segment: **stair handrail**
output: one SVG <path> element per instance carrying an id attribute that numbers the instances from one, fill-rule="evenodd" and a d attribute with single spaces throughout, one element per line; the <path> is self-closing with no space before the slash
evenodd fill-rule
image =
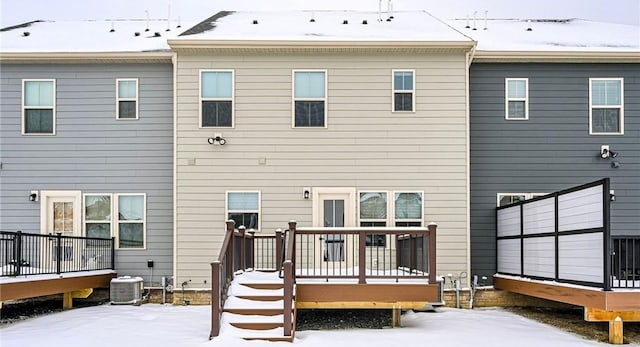
<path id="1" fill-rule="evenodd" d="M 219 254 L 216 260 L 211 263 L 212 271 L 211 284 L 212 282 L 211 301 L 212 310 L 211 317 L 211 328 L 209 340 L 219 335 L 220 329 L 220 322 L 227 290 L 228 284 L 233 277 L 234 261 L 233 250 L 235 223 L 232 219 L 226 222 L 226 234 Z M 220 270 L 224 269 L 224 273 Z"/>
<path id="2" fill-rule="evenodd" d="M 290 221 L 285 253 L 283 264 L 284 280 L 284 288 L 283 286 L 284 294 L 284 308 L 283 312 L 284 320 L 284 336 L 292 336 L 293 320 L 293 305 L 295 278 L 295 245 L 296 225 L 296 221 Z"/>

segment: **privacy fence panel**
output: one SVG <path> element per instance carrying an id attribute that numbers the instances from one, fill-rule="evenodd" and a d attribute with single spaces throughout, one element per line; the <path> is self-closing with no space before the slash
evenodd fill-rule
<path id="1" fill-rule="evenodd" d="M 609 179 L 603 179 L 598 181 L 506 206 L 497 208 L 496 218 L 497 232 L 497 265 L 498 273 L 516 276 L 601 287 L 610 290 L 610 260 L 608 256 L 609 240 Z"/>

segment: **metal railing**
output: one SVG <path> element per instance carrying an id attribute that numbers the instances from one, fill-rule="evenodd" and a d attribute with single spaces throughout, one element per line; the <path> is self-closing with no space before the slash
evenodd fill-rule
<path id="1" fill-rule="evenodd" d="M 640 288 L 640 236 L 612 236 L 611 244 L 613 248 L 611 253 L 612 255 L 612 288 Z"/>
<path id="2" fill-rule="evenodd" d="M 56 274 L 72 272 L 115 269 L 115 246 L 114 238 L 101 238 L 65 236 L 59 233 L 55 234 L 37 234 L 18 232 L 0 231 L 0 276 L 38 275 L 45 274 Z"/>
<path id="3" fill-rule="evenodd" d="M 333 278 L 347 278 L 358 279 L 358 283 L 365 284 L 367 279 L 383 279 L 426 278 L 431 283 L 436 283 L 436 225 L 432 224 L 427 227 L 399 227 L 389 228 L 379 227 L 341 228 L 296 228 L 296 222 L 289 223 L 288 244 L 295 243 L 292 261 L 296 278 L 321 279 L 328 281 Z"/>

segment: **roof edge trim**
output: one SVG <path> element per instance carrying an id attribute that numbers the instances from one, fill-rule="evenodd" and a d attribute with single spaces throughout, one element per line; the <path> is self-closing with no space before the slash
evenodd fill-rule
<path id="1" fill-rule="evenodd" d="M 18 62 L 26 60 L 31 61 L 37 60 L 62 62 L 67 61 L 73 61 L 84 60 L 89 61 L 93 60 L 97 61 L 112 60 L 134 61 L 138 60 L 155 60 L 171 62 L 173 52 L 168 51 L 138 52 L 0 52 L 0 62 Z"/>
<path id="2" fill-rule="evenodd" d="M 291 40 L 194 40 L 174 39 L 168 41 L 169 46 L 174 49 L 203 48 L 269 48 L 285 48 L 289 49 L 296 48 L 302 49 L 313 48 L 367 48 L 371 49 L 380 48 L 433 48 L 437 47 L 446 48 L 464 48 L 469 49 L 475 46 L 478 42 L 472 40 L 466 41 L 313 41 Z"/>
<path id="3" fill-rule="evenodd" d="M 640 62 L 640 56 L 639 52 L 591 51 L 586 51 L 582 52 L 578 51 L 499 51 L 477 50 L 474 57 L 474 63 L 491 62 L 590 62 L 619 63 L 623 62 L 634 63 Z"/>

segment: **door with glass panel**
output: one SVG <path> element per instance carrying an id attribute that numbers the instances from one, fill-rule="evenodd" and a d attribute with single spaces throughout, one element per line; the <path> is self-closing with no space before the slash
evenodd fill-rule
<path id="1" fill-rule="evenodd" d="M 43 238 L 41 242 L 40 253 L 40 262 L 39 267 L 46 271 L 54 271 L 57 267 L 59 261 L 61 270 L 72 268 L 74 263 L 81 261 L 82 249 L 81 243 L 68 238 L 58 240 L 54 235 L 69 236 L 81 236 L 81 193 L 78 191 L 43 191 L 40 193 L 41 205 L 41 233 L 53 236 L 47 238 Z"/>
<path id="2" fill-rule="evenodd" d="M 347 193 L 319 193 L 318 196 L 316 226 L 321 226 L 327 228 L 337 228 L 352 227 L 354 218 L 353 207 L 353 194 Z M 329 234 L 320 235 L 317 249 L 316 266 L 320 268 L 325 268 L 337 271 L 343 268 L 346 272 L 349 266 L 353 266 L 353 252 L 352 248 L 353 240 L 353 236 L 339 233 L 333 234 Z"/>

